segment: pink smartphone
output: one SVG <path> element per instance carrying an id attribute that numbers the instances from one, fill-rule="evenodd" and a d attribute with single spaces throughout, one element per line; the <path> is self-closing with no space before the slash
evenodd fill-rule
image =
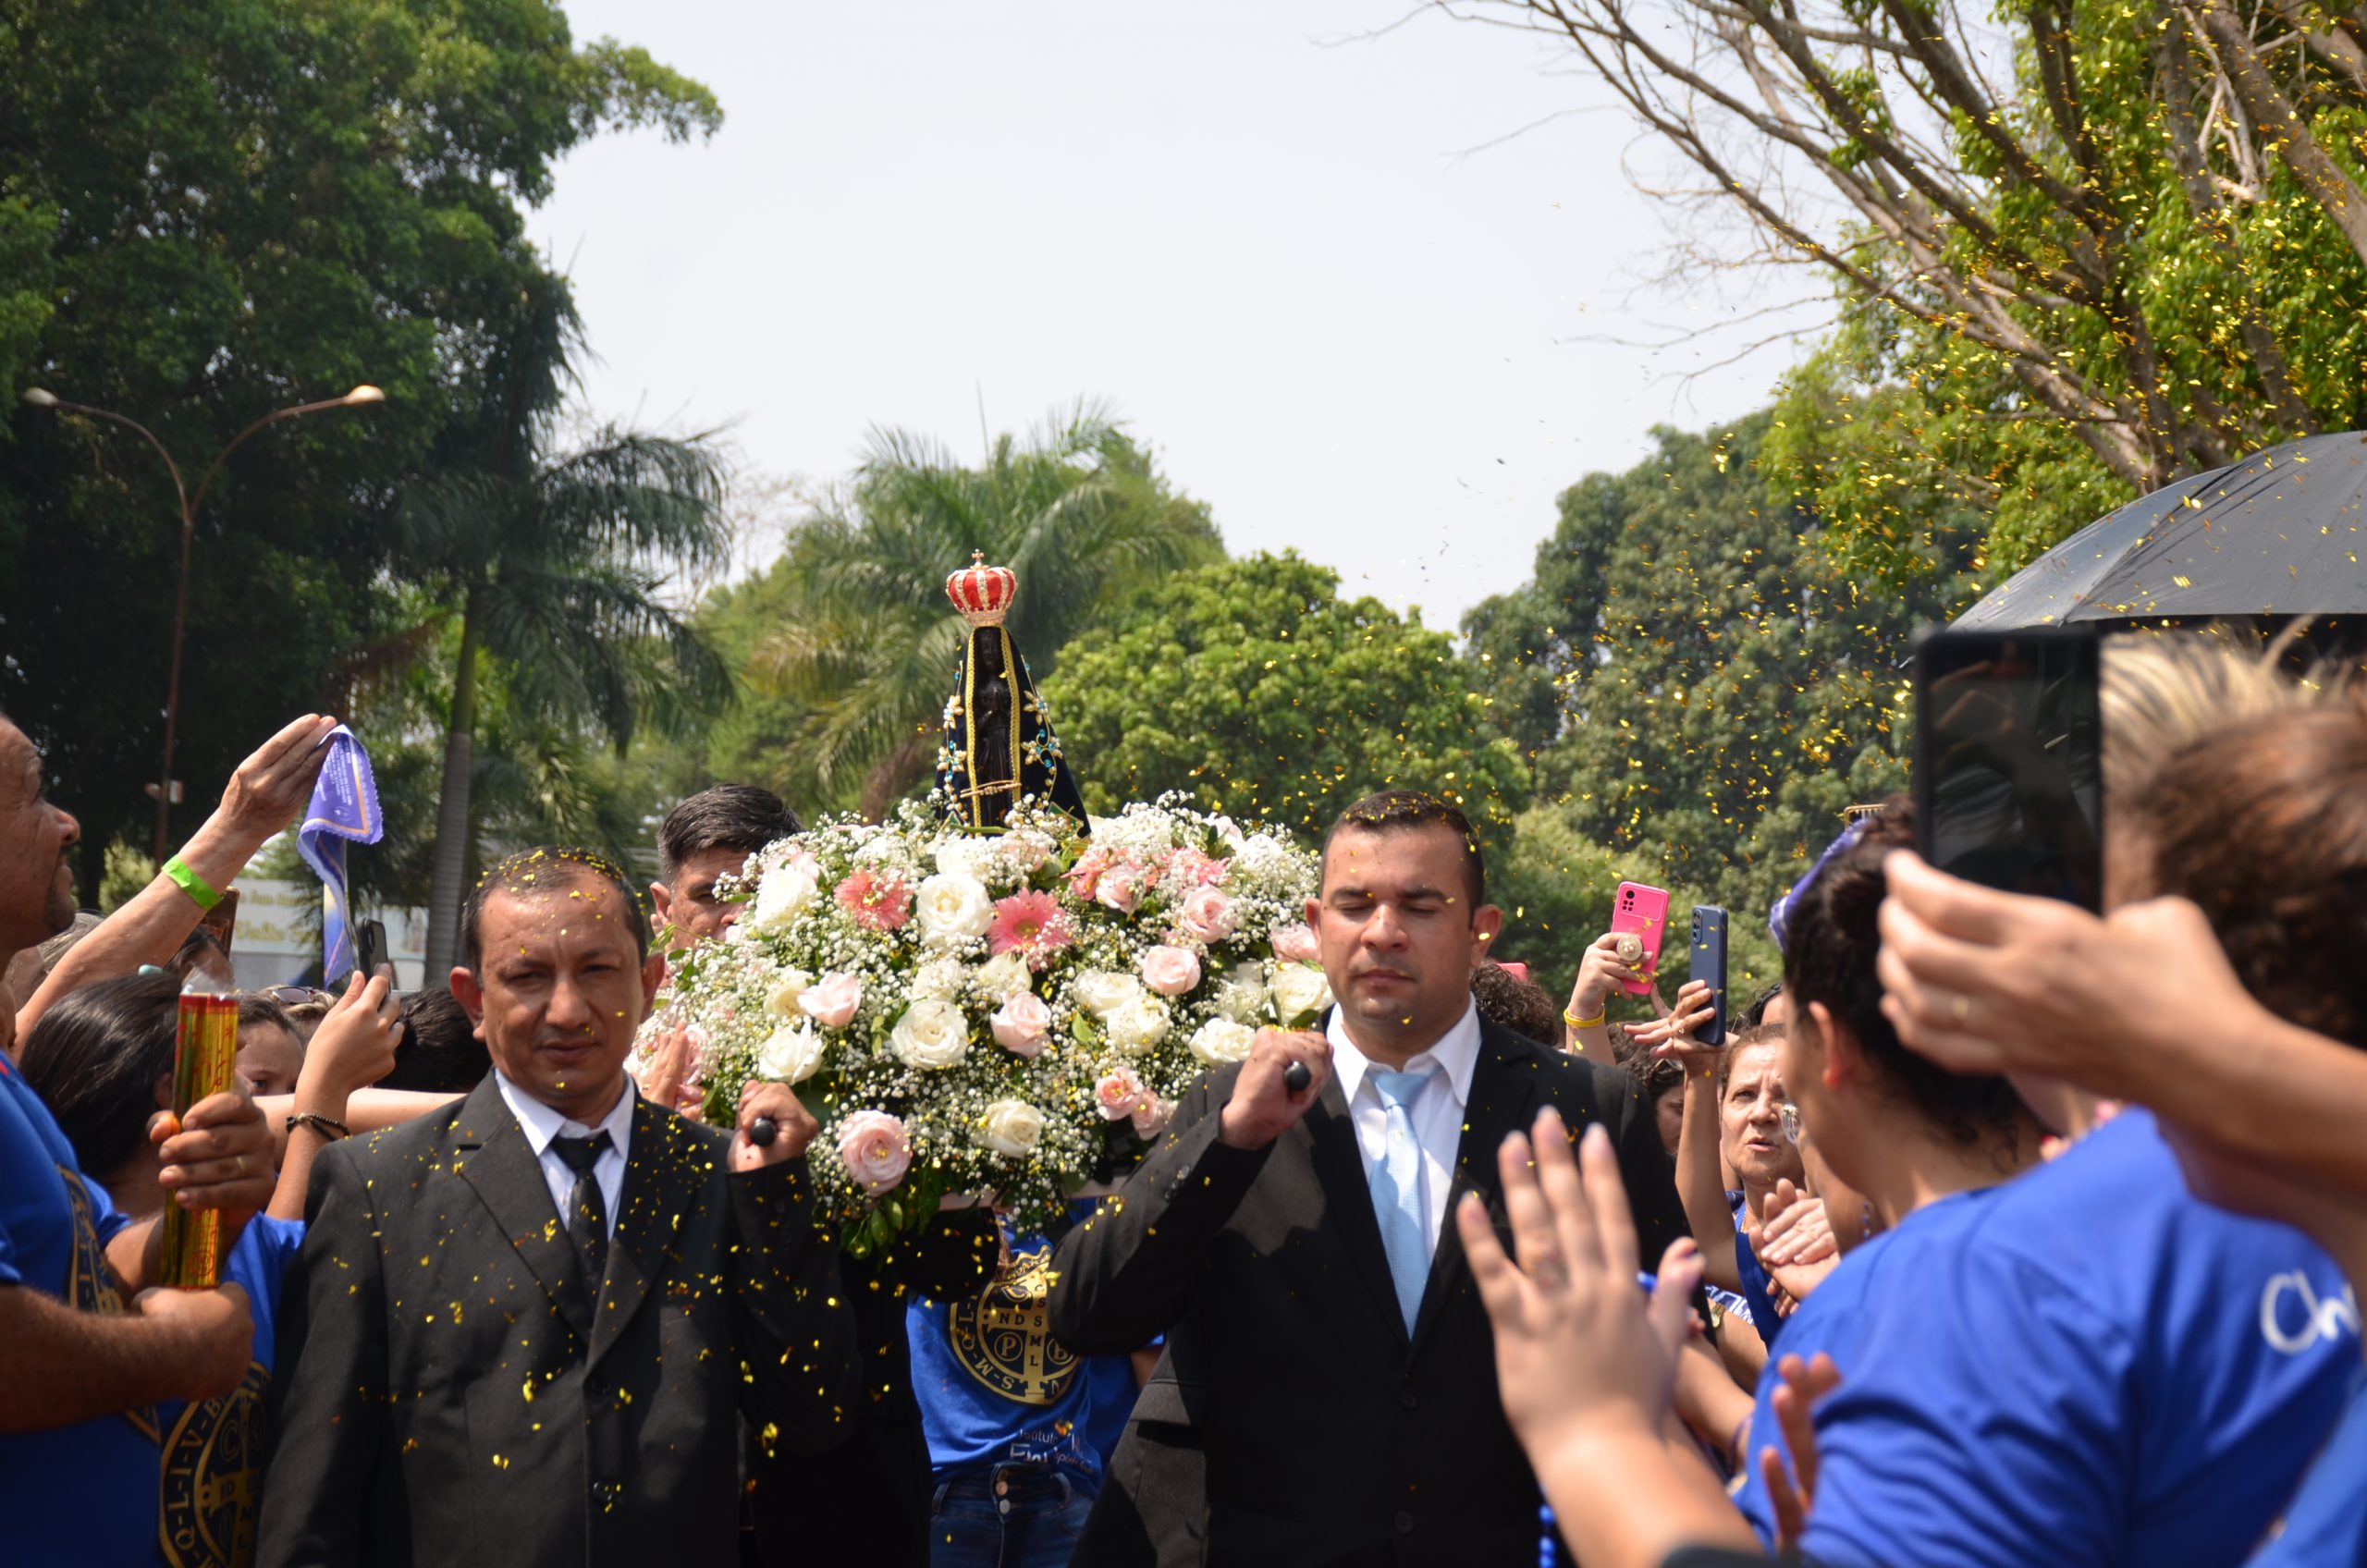
<path id="1" fill-rule="evenodd" d="M 1616 890 L 1611 928 L 1613 933 L 1634 932 L 1644 946 L 1641 965 L 1648 978 L 1655 972 L 1662 952 L 1669 898 L 1666 890 L 1630 882 L 1622 882 Z M 1646 997 L 1652 993 L 1649 978 L 1642 980 L 1623 980 L 1620 987 L 1630 996 Z"/>

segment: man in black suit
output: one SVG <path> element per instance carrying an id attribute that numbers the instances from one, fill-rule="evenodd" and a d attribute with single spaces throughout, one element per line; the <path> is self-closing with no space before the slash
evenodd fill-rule
<path id="1" fill-rule="evenodd" d="M 1390 790 L 1349 808 L 1326 839 L 1322 894 L 1306 908 L 1336 1002 L 1321 1034 L 1260 1030 L 1248 1060 L 1208 1074 L 1189 1091 L 1164 1136 L 1102 1215 L 1072 1233 L 1060 1248 L 1050 1305 L 1053 1333 L 1080 1354 L 1126 1350 L 1165 1331 L 1168 1351 L 1135 1410 L 1076 1561 L 1081 1565 L 1174 1555 L 1179 1537 L 1164 1494 L 1205 1461 L 1205 1560 L 1211 1564 L 1534 1564 L 1539 1548 L 1539 1489 L 1498 1400 L 1491 1331 L 1449 1215 L 1465 1192 L 1478 1193 L 1504 1233 L 1495 1174 L 1497 1145 L 1553 1103 L 1575 1135 L 1600 1120 L 1614 1136 L 1647 1256 L 1685 1230 L 1650 1108 L 1628 1075 L 1553 1052 L 1478 1019 L 1469 979 L 1502 922 L 1485 900 L 1481 853 L 1463 815 L 1432 796 Z"/>
<path id="2" fill-rule="evenodd" d="M 737 1559 L 739 1412 L 786 1447 L 815 1452 L 838 1440 L 860 1376 L 836 1252 L 816 1234 L 803 1153 L 818 1127 L 785 1085 L 751 1084 L 732 1134 L 693 1124 L 638 1096 L 622 1067 L 662 970 L 637 902 L 614 867 L 582 853 L 543 849 L 503 861 L 477 888 L 463 913 L 452 991 L 477 1023 L 497 1071 L 452 1109 L 325 1153 L 313 1168 L 302 1261 L 285 1287 L 278 1379 L 256 1559 L 260 1564 L 730 1564 Z M 749 1136 L 759 1117 L 779 1128 L 769 1146 Z"/>

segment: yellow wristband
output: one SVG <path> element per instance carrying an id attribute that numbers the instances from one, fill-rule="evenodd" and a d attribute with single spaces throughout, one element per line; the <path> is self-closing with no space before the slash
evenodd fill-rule
<path id="1" fill-rule="evenodd" d="M 1588 1029 L 1604 1026 L 1608 1012 L 1600 1012 L 1590 1018 L 1579 1018 L 1572 1010 L 1565 1008 L 1563 1016 L 1564 1023 L 1574 1029 Z"/>
<path id="2" fill-rule="evenodd" d="M 163 873 L 193 900 L 202 911 L 210 911 L 219 904 L 222 895 L 176 855 L 164 864 Z"/>

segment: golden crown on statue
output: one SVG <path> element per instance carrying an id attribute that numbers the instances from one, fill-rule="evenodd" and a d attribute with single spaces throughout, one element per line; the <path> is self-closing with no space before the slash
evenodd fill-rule
<path id="1" fill-rule="evenodd" d="M 983 551 L 974 551 L 973 566 L 950 573 L 946 584 L 947 594 L 963 618 L 974 628 L 1001 625 L 1017 591 L 1016 574 L 1005 568 L 985 564 Z"/>

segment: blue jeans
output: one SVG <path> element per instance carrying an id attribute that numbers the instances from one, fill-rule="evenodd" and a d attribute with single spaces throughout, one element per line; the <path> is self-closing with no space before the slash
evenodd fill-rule
<path id="1" fill-rule="evenodd" d="M 1036 1467 L 999 1466 L 957 1474 L 938 1483 L 932 1506 L 931 1568 L 1067 1568 L 1094 1498 L 1060 1474 Z"/>

